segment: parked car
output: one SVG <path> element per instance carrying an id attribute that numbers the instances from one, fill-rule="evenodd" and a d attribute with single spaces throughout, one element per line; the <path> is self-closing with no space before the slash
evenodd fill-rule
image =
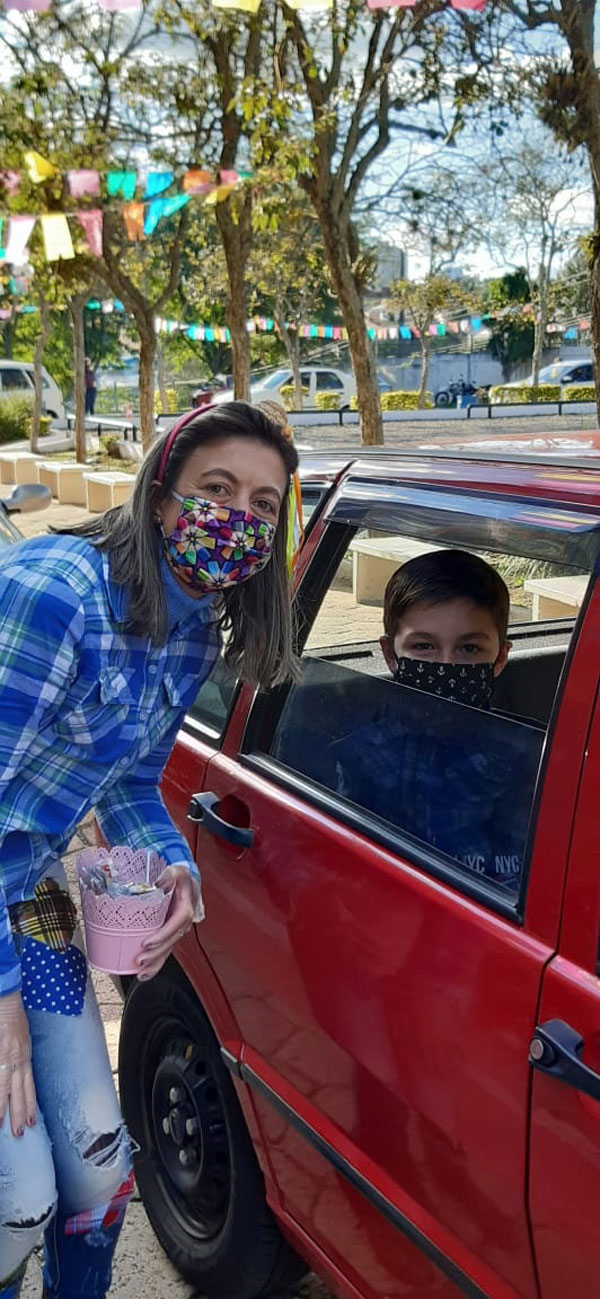
<path id="1" fill-rule="evenodd" d="M 21 396 L 25 395 L 33 397 L 34 389 L 34 368 L 33 364 L 4 359 L 0 359 L 0 400 L 6 396 Z M 46 369 L 42 366 L 42 377 L 43 383 L 42 398 L 43 412 L 56 420 L 63 420 L 65 416 L 65 407 L 61 391 Z"/>
<path id="2" fill-rule="evenodd" d="M 36 484 L 17 486 L 8 498 L 0 501 L 0 553 L 5 546 L 15 544 L 23 539 L 21 533 L 11 518 L 13 514 L 23 513 L 47 507 L 51 503 L 52 495 L 48 487 Z"/>
<path id="3" fill-rule="evenodd" d="M 304 399 L 304 408 L 315 408 L 317 392 L 339 392 L 341 407 L 348 406 L 351 398 L 356 392 L 356 384 L 353 375 L 349 372 L 328 367 L 310 366 L 303 366 L 301 370 L 302 385 L 306 392 Z M 266 399 L 279 400 L 280 389 L 293 383 L 292 369 L 281 367 L 271 374 L 251 383 L 250 399 L 254 404 Z M 214 402 L 232 400 L 232 395 L 229 390 L 215 394 Z"/>
<path id="4" fill-rule="evenodd" d="M 586 464 L 398 453 L 305 455 L 303 489 L 314 506 L 295 579 L 295 602 L 302 630 L 300 679 L 272 693 L 241 688 L 224 664 L 200 690 L 166 770 L 162 791 L 202 870 L 207 919 L 184 939 L 157 978 L 129 986 L 120 1039 L 120 1089 L 126 1120 L 138 1148 L 137 1184 L 158 1238 L 181 1273 L 211 1299 L 279 1295 L 304 1267 L 312 1267 L 344 1299 L 457 1299 L 554 1299 L 599 1294 L 597 1208 L 600 1193 L 600 984 L 597 977 L 600 912 L 597 818 L 600 753 L 598 639 L 600 632 L 600 471 Z M 511 588 L 511 654 L 490 712 L 408 691 L 391 681 L 380 653 L 382 591 L 390 571 L 409 555 L 443 544 L 481 550 L 504 572 Z M 402 799 L 392 791 L 386 816 L 373 811 L 374 765 L 352 739 L 366 719 L 384 730 L 411 716 L 417 763 L 423 736 L 443 723 L 474 746 L 473 779 L 456 783 L 457 804 L 473 798 L 482 758 L 511 823 L 529 824 L 517 870 L 497 859 L 494 879 L 407 831 Z M 350 801 L 338 784 L 333 757 L 341 752 L 361 771 L 361 793 Z"/>
<path id="5" fill-rule="evenodd" d="M 539 384 L 559 384 L 562 388 L 571 385 L 576 385 L 594 383 L 594 375 L 593 364 L 591 359 L 568 361 L 558 361 L 539 370 Z M 531 375 L 524 379 L 518 380 L 502 386 L 507 388 L 529 386 L 533 385 L 533 376 Z"/>

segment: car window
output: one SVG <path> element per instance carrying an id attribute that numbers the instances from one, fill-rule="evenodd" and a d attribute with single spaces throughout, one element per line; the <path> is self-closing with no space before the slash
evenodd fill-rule
<path id="1" fill-rule="evenodd" d="M 290 382 L 292 377 L 289 371 L 285 370 L 279 370 L 264 380 L 262 386 L 269 388 L 275 388 L 287 383 Z"/>
<path id="2" fill-rule="evenodd" d="M 210 675 L 200 688 L 194 702 L 188 713 L 188 719 L 199 726 L 208 740 L 217 743 L 224 733 L 237 682 L 237 675 L 225 664 L 225 659 L 221 655 Z"/>
<path id="3" fill-rule="evenodd" d="M 31 383 L 26 372 L 16 367 L 2 367 L 0 370 L 0 383 L 3 389 L 10 390 L 24 389 L 30 392 L 31 388 Z"/>
<path id="4" fill-rule="evenodd" d="M 12 544 L 20 539 L 19 534 L 17 530 L 7 517 L 4 511 L 4 508 L 0 506 L 0 549 L 2 549 L 7 545 Z"/>
<path id="5" fill-rule="evenodd" d="M 409 676 L 409 685 L 393 679 L 381 649 L 383 593 L 390 575 L 409 558 L 441 548 L 409 537 L 371 532 L 357 535 L 343 557 L 311 629 L 301 661 L 301 680 L 289 689 L 266 753 L 284 768 L 308 781 L 313 798 L 323 788 L 328 810 L 341 818 L 359 818 L 361 832 L 397 845 L 397 852 L 436 874 L 447 875 L 467 892 L 483 884 L 486 896 L 516 904 L 523 875 L 530 818 L 546 732 L 574 624 L 588 584 L 588 575 L 509 553 L 482 555 L 504 578 L 510 593 L 509 637 L 513 644 L 507 665 L 496 681 L 491 706 L 474 706 L 471 690 L 460 693 L 460 663 L 440 664 L 433 660 L 424 667 L 429 681 Z M 450 674 L 454 697 L 445 697 Z"/>
<path id="6" fill-rule="evenodd" d="M 592 381 L 593 375 L 593 368 L 591 364 L 583 364 L 576 367 L 565 377 L 565 381 L 576 383 L 588 382 Z"/>
<path id="7" fill-rule="evenodd" d="M 316 378 L 316 386 L 318 391 L 325 391 L 340 390 L 344 387 L 343 383 L 335 373 L 326 371 L 324 372 L 318 372 Z"/>
<path id="8" fill-rule="evenodd" d="M 301 371 L 301 382 L 303 387 L 310 389 L 311 383 L 311 370 Z"/>

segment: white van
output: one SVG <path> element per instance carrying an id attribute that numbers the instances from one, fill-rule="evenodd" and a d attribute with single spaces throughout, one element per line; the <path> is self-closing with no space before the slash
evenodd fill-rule
<path id="1" fill-rule="evenodd" d="M 5 396 L 17 396 L 30 395 L 33 399 L 34 385 L 34 364 L 6 359 L 0 359 L 0 399 Z M 63 398 L 59 387 L 43 366 L 42 377 L 43 382 L 42 397 L 43 412 L 56 420 L 65 420 L 65 410 Z"/>

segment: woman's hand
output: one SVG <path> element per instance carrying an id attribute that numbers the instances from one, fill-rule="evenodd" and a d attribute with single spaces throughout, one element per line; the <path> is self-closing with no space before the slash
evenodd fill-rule
<path id="1" fill-rule="evenodd" d="M 185 864 L 169 866 L 157 880 L 157 884 L 166 891 L 174 890 L 168 920 L 157 934 L 143 942 L 141 953 L 137 960 L 138 978 L 144 980 L 151 978 L 159 971 L 177 942 L 186 934 L 193 924 L 201 921 L 204 917 L 204 910 L 199 882 L 190 873 L 189 869 Z"/>
<path id="2" fill-rule="evenodd" d="M 0 1126 L 9 1110 L 11 1127 L 14 1137 L 22 1136 L 26 1124 L 33 1127 L 36 1120 L 36 1099 L 31 1060 L 31 1047 L 28 1023 L 19 991 L 0 997 Z"/>

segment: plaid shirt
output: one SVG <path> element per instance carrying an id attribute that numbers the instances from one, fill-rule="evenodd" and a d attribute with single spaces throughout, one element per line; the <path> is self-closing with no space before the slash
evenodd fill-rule
<path id="1" fill-rule="evenodd" d="M 0 563 L 0 996 L 20 987 L 20 970 L 12 939 L 8 908 L 33 896 L 36 883 L 67 846 L 77 824 L 93 805 L 107 842 L 157 848 L 169 864 L 186 861 L 197 874 L 187 841 L 175 828 L 159 795 L 159 781 L 187 708 L 214 665 L 220 646 L 213 608 L 203 600 L 178 618 L 171 616 L 168 640 L 161 648 L 127 631 L 128 590 L 111 580 L 108 557 L 83 538 L 61 535 L 32 539 L 6 551 Z"/>

